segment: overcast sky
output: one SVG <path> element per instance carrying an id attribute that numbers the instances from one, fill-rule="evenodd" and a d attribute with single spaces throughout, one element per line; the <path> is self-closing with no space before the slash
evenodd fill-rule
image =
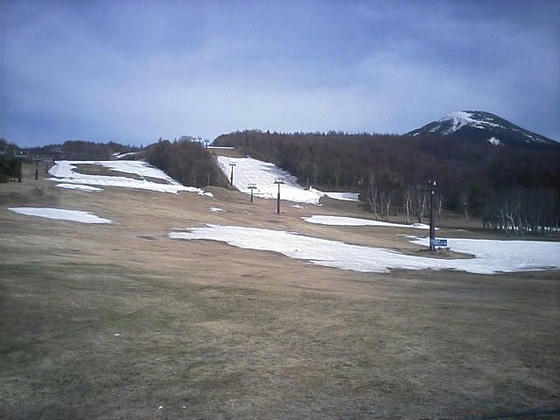
<path id="1" fill-rule="evenodd" d="M 352 132 L 405 133 L 453 111 L 474 109 L 492 112 L 528 129 L 560 141 L 560 1 L 355 1 L 135 1 L 29 1 L 1 0 L 1 136 L 22 146 L 61 142 L 70 139 L 147 144 L 160 137 L 172 139 L 186 134 L 212 139 L 223 133 L 250 128 L 284 132 L 341 130 Z"/>

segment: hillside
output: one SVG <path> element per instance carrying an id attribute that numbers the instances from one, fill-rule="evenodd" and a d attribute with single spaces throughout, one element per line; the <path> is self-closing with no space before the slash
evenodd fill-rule
<path id="1" fill-rule="evenodd" d="M 359 191 L 361 200 L 367 203 L 375 218 L 387 219 L 396 214 L 403 214 L 408 221 L 422 221 L 426 208 L 426 184 L 430 178 L 438 181 L 438 208 L 461 212 L 467 221 L 470 215 L 481 216 L 489 228 L 506 229 L 505 211 L 515 221 L 513 230 L 520 232 L 518 225 L 526 225 L 528 230 L 534 231 L 538 226 L 557 225 L 556 215 L 560 213 L 560 151 L 511 147 L 497 147 L 488 142 L 468 142 L 456 136 L 430 135 L 420 134 L 416 136 L 349 135 L 338 133 L 300 133 L 290 134 L 243 131 L 220 136 L 213 143 L 220 146 L 235 146 L 252 157 L 273 163 L 297 177 L 301 185 L 310 184 L 320 189 L 341 189 Z"/>
<path id="2" fill-rule="evenodd" d="M 492 113 L 479 111 L 462 111 L 458 112 L 454 112 L 443 117 L 437 121 L 433 121 L 418 129 L 406 133 L 407 136 L 432 135 L 452 136 L 473 141 L 488 142 L 496 146 L 505 145 L 512 145 L 537 148 L 549 147 L 554 148 L 560 148 L 560 144 L 548 138 L 520 127 Z"/>

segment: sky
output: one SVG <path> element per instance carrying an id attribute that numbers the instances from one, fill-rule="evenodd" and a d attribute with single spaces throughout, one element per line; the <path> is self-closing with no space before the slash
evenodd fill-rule
<path id="1" fill-rule="evenodd" d="M 213 140 L 218 135 L 246 128 L 285 132 L 337 131 L 403 134 L 456 110 L 478 110 L 492 112 L 522 127 L 560 141 L 560 1 L 300 1 L 126 1 L 40 1 L 0 0 L 1 48 L 0 103 L 0 136 L 25 147 L 76 139 L 146 145 L 161 137 L 171 139 L 184 135 L 199 136 Z"/>

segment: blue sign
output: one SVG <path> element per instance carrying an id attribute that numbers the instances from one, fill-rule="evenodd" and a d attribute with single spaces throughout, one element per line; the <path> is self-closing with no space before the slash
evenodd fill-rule
<path id="1" fill-rule="evenodd" d="M 445 239 L 431 239 L 430 242 L 431 247 L 447 247 L 447 240 Z"/>

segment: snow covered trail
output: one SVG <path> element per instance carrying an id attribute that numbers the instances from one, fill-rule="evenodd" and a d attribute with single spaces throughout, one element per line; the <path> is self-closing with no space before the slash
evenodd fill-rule
<path id="1" fill-rule="evenodd" d="M 50 219 L 71 221 L 90 224 L 112 224 L 111 220 L 99 217 L 89 212 L 74 210 L 51 208 L 27 207 L 16 207 L 7 209 L 9 210 L 22 215 L 41 217 Z"/>
<path id="2" fill-rule="evenodd" d="M 379 221 L 367 219 L 338 216 L 318 215 L 313 215 L 309 217 L 302 217 L 303 220 L 309 223 L 320 224 L 334 226 L 367 226 L 388 227 L 403 228 L 424 229 L 428 230 L 430 226 L 422 223 L 406 224 L 402 224 Z"/>
<path id="3" fill-rule="evenodd" d="M 200 195 L 206 195 L 211 196 L 211 193 L 206 193 L 200 188 L 184 186 L 174 180 L 162 171 L 142 161 L 60 161 L 48 171 L 54 178 L 49 179 L 57 181 L 63 181 L 64 183 L 122 187 L 172 193 L 176 194 L 181 191 L 194 192 Z M 81 174 L 74 171 L 78 165 L 85 165 L 85 164 L 102 166 L 114 171 L 139 175 L 143 179 L 136 179 L 120 176 L 95 175 Z M 144 177 L 159 179 L 167 183 L 158 183 L 145 179 Z"/>
<path id="4" fill-rule="evenodd" d="M 307 190 L 298 184 L 295 177 L 277 167 L 273 164 L 248 157 L 246 158 L 234 158 L 222 156 L 217 156 L 218 163 L 225 176 L 229 179 L 231 172 L 230 164 L 235 163 L 233 186 L 243 193 L 250 194 L 250 189 L 247 188 L 248 184 L 256 184 L 257 189 L 253 192 L 256 197 L 272 199 L 277 197 L 277 185 L 273 182 L 279 178 L 283 178 L 285 184 L 281 185 L 281 199 L 289 201 L 306 203 L 319 205 L 319 200 L 324 194 L 320 191 L 313 189 Z"/>
<path id="5" fill-rule="evenodd" d="M 459 244 L 458 251 L 462 247 L 475 255 L 472 259 L 449 260 L 407 255 L 389 249 L 352 245 L 341 242 L 310 237 L 291 232 L 263 229 L 209 224 L 204 227 L 191 228 L 188 232 L 178 231 L 170 232 L 169 237 L 173 239 L 221 241 L 240 248 L 278 252 L 289 257 L 309 261 L 314 264 L 348 270 L 363 272 L 388 272 L 392 269 L 421 270 L 456 270 L 479 274 L 495 274 L 501 272 L 530 271 L 560 267 L 560 242 L 472 240 L 478 245 Z M 414 243 L 424 243 L 424 239 L 415 239 Z M 464 240 L 450 239 L 453 244 Z"/>

